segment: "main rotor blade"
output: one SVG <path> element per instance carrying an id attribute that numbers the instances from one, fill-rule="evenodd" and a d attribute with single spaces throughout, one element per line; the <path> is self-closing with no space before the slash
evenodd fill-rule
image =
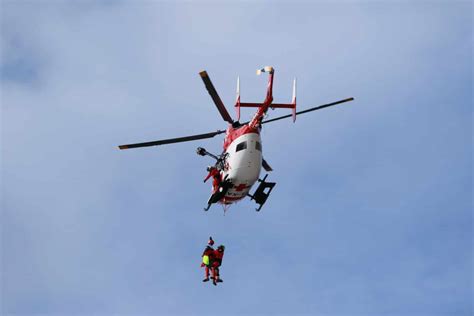
<path id="1" fill-rule="evenodd" d="M 225 131 L 217 130 L 219 131 L 208 133 L 195 135 L 176 138 L 167 139 L 155 141 L 140 143 L 121 145 L 119 147 L 120 150 L 126 149 L 144 147 L 155 146 L 175 143 L 184 142 L 202 139 L 211 138 L 219 134 L 224 133 L 225 133 Z"/>
<path id="2" fill-rule="evenodd" d="M 221 115 L 223 119 L 231 124 L 233 123 L 233 121 L 231 117 L 225 107 L 225 106 L 217 93 L 217 92 L 212 83 L 206 71 L 202 71 L 199 73 L 205 85 L 205 86 L 214 102 Z"/>
<path id="3" fill-rule="evenodd" d="M 296 115 L 298 115 L 306 113 L 313 111 L 319 110 L 324 108 L 355 100 L 354 99 L 353 97 L 349 98 L 334 102 L 322 105 L 305 110 L 297 112 L 296 111 Z M 262 124 L 273 122 L 279 120 L 286 118 L 292 117 L 292 114 L 288 114 L 290 115 L 287 115 L 268 120 L 262 121 Z"/>

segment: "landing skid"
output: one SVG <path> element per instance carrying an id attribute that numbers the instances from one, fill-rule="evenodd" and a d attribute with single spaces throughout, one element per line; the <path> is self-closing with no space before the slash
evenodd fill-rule
<path id="1" fill-rule="evenodd" d="M 228 175 L 226 175 L 226 176 L 219 186 L 218 188 L 209 198 L 207 207 L 204 208 L 204 211 L 208 211 L 210 209 L 211 205 L 216 203 L 222 199 L 230 188 L 234 185 L 232 183 L 228 178 L 227 180 Z"/>
<path id="2" fill-rule="evenodd" d="M 249 197 L 256 202 L 260 206 L 255 211 L 259 212 L 265 203 L 271 192 L 276 184 L 277 183 L 269 182 L 265 182 L 266 178 L 267 178 L 268 174 L 262 179 L 264 180 L 258 180 L 260 183 L 253 195 L 248 194 Z M 268 188 L 269 188 L 268 192 L 264 191 Z"/>

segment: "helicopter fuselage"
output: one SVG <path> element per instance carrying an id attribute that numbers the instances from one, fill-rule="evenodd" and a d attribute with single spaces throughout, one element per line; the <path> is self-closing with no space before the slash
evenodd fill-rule
<path id="1" fill-rule="evenodd" d="M 235 129 L 231 127 L 228 128 L 226 138 L 224 142 L 225 158 L 224 168 L 221 172 L 222 178 L 226 178 L 231 181 L 233 185 L 219 202 L 223 204 L 231 204 L 246 197 L 249 191 L 259 177 L 262 165 L 262 147 L 260 135 L 258 128 L 252 128 L 246 125 Z"/>

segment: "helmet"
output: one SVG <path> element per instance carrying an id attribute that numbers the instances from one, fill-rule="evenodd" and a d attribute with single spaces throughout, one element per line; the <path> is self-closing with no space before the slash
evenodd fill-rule
<path id="1" fill-rule="evenodd" d="M 211 236 L 208 242 L 208 245 L 212 246 L 214 243 L 213 239 L 212 238 Z"/>
<path id="2" fill-rule="evenodd" d="M 223 252 L 225 250 L 225 246 L 223 245 L 219 245 L 217 249 L 222 249 Z"/>

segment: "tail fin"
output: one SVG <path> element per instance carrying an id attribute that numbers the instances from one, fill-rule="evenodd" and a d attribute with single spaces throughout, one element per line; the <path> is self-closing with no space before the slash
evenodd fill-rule
<path id="1" fill-rule="evenodd" d="M 293 87 L 292 106 L 293 104 L 292 110 L 293 122 L 295 122 L 296 118 L 296 78 L 294 78 Z"/>
<path id="2" fill-rule="evenodd" d="M 238 76 L 237 81 L 236 99 L 235 108 L 236 106 L 236 111 L 237 121 L 241 120 L 240 119 L 240 80 Z"/>

